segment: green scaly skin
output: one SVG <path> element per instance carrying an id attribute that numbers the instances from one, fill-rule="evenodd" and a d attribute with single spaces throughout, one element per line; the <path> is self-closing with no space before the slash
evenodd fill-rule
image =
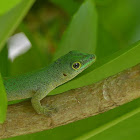
<path id="1" fill-rule="evenodd" d="M 50 114 L 52 110 L 50 107 L 42 106 L 41 107 L 40 101 L 51 91 L 60 85 L 72 79 L 88 67 L 94 62 L 95 62 L 95 55 L 91 54 L 81 53 L 77 51 L 72 51 L 67 54 L 61 57 L 47 67 L 40 69 L 40 70 L 29 73 L 24 74 L 16 77 L 9 78 L 4 80 L 4 84 L 6 89 L 8 101 L 11 101 L 24 99 L 31 98 L 31 102 L 33 107 L 39 115 L 40 114 L 46 114 L 46 115 Z M 77 67 L 75 66 L 76 64 L 74 63 L 78 63 Z"/>

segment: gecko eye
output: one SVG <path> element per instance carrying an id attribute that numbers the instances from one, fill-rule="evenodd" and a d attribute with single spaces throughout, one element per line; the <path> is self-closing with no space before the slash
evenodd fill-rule
<path id="1" fill-rule="evenodd" d="M 72 66 L 72 67 L 74 70 L 78 70 L 81 66 L 81 63 L 79 62 L 74 62 Z"/>

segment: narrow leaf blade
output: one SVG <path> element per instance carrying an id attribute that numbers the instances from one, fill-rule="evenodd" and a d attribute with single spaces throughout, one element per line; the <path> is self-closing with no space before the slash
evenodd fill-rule
<path id="1" fill-rule="evenodd" d="M 7 104 L 7 98 L 4 85 L 3 84 L 2 78 L 0 73 L 0 123 L 3 123 L 4 122 L 6 118 Z"/>

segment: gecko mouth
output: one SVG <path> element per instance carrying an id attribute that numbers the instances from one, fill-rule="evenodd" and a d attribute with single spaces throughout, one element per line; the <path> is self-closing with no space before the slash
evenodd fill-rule
<path id="1" fill-rule="evenodd" d="M 87 60 L 85 60 L 85 63 L 82 68 L 84 69 L 88 67 L 94 63 L 96 59 L 96 56 L 92 54 L 91 54 L 89 58 L 89 55 Z"/>

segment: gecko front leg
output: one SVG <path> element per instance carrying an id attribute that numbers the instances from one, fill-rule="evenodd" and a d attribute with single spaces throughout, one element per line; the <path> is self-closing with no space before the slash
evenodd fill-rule
<path id="1" fill-rule="evenodd" d="M 47 94 L 51 91 L 43 90 L 39 90 L 32 96 L 31 101 L 33 107 L 36 111 L 38 114 L 42 114 L 50 116 L 51 114 L 55 109 L 48 106 L 42 106 L 40 102 L 46 95 L 47 97 Z"/>

